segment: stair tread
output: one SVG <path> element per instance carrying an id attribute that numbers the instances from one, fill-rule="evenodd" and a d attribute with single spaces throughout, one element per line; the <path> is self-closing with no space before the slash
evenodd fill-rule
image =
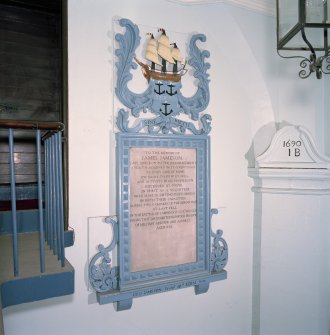
<path id="1" fill-rule="evenodd" d="M 63 268 L 57 257 L 45 242 L 45 273 L 40 273 L 40 259 L 39 232 L 34 232 L 32 233 L 24 233 L 18 234 L 19 274 L 15 278 L 13 268 L 13 257 L 12 236 L 8 235 L 0 236 L 0 284 L 12 280 L 16 280 L 25 278 L 64 272 L 70 272 L 74 270 L 70 263 L 65 259 L 65 265 Z"/>

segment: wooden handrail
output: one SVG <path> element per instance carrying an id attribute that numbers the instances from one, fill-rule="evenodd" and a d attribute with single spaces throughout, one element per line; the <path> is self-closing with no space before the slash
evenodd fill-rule
<path id="1" fill-rule="evenodd" d="M 7 128 L 18 129 L 36 129 L 54 131 L 60 131 L 64 130 L 65 127 L 63 123 L 59 122 L 34 121 L 28 121 L 4 120 L 0 120 L 0 128 L 4 128 L 9 129 Z"/>

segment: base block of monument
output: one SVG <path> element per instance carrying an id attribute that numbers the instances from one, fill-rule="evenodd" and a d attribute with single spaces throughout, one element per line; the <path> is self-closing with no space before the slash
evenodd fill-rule
<path id="1" fill-rule="evenodd" d="M 97 300 L 99 304 L 104 305 L 102 304 L 114 303 L 115 309 L 117 311 L 121 311 L 125 310 L 130 309 L 132 305 L 133 299 L 145 296 L 150 295 L 167 292 L 183 288 L 194 287 L 195 294 L 199 294 L 206 293 L 209 287 L 209 284 L 213 282 L 222 280 L 227 279 L 227 273 L 224 269 L 219 273 L 213 274 L 206 276 L 202 277 L 190 278 L 187 280 L 177 280 L 169 283 L 163 284 L 148 285 L 146 288 L 142 287 L 125 291 L 116 290 L 105 292 L 97 292 Z"/>

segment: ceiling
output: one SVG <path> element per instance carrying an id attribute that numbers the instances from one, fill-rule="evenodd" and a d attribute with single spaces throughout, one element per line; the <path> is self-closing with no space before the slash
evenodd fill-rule
<path id="1" fill-rule="evenodd" d="M 270 15 L 275 15 L 275 0 L 169 0 L 167 1 L 178 3 L 182 5 L 206 5 L 218 3 L 224 3 L 255 11 L 264 13 Z"/>
<path id="2" fill-rule="evenodd" d="M 168 0 L 166 1 L 177 3 L 183 5 L 208 5 L 216 3 L 223 3 L 228 4 L 255 11 L 264 13 L 270 15 L 275 15 L 275 0 Z M 36 9 L 53 12 L 59 12 L 61 7 L 61 0 L 1 0 L 1 3 L 16 6 L 26 7 L 32 9 Z"/>

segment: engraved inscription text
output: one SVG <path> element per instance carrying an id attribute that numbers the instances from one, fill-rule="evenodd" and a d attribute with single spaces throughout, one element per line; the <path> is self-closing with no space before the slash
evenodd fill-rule
<path id="1" fill-rule="evenodd" d="M 135 272 L 196 262 L 196 149 L 182 148 L 130 148 L 130 222 L 131 244 L 131 271 Z"/>

